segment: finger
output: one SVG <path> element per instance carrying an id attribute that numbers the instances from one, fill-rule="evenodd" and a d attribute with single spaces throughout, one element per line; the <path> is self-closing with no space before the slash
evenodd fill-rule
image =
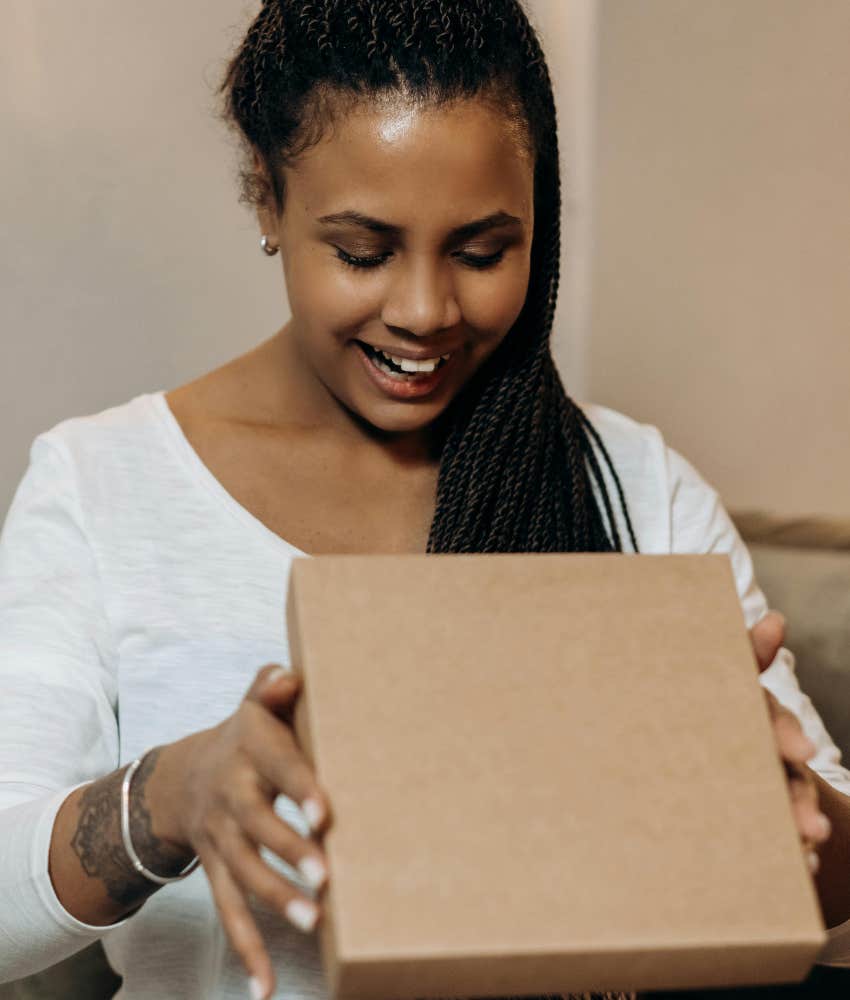
<path id="1" fill-rule="evenodd" d="M 811 779 L 796 777 L 789 782 L 789 791 L 795 823 L 800 836 L 811 845 L 822 845 L 830 837 L 831 827 L 828 818 L 820 811 L 816 785 Z"/>
<path id="2" fill-rule="evenodd" d="M 817 746 L 806 736 L 798 719 L 791 711 L 777 702 L 774 706 L 773 725 L 774 738 L 781 757 L 792 763 L 803 764 L 817 754 Z"/>
<path id="3" fill-rule="evenodd" d="M 771 610 L 749 630 L 751 641 L 760 672 L 766 670 L 773 661 L 784 640 L 786 621 L 783 615 L 779 611 Z"/>
<path id="4" fill-rule="evenodd" d="M 298 870 L 312 890 L 318 891 L 326 885 L 328 874 L 327 860 L 323 851 L 310 839 L 302 837 L 277 815 L 263 794 L 256 787 L 252 789 L 239 789 L 232 792 L 227 801 L 238 826 L 250 842 L 264 846 Z"/>
<path id="5" fill-rule="evenodd" d="M 256 702 L 263 705 L 273 711 L 287 707 L 291 707 L 300 691 L 301 683 L 301 678 L 299 674 L 278 664 L 271 663 L 260 669 L 257 673 L 243 700 Z"/>
<path id="6" fill-rule="evenodd" d="M 232 946 L 242 962 L 251 982 L 251 994 L 257 998 L 267 998 L 272 996 L 275 986 L 275 978 L 271 961 L 260 933 L 242 891 L 231 875 L 223 859 L 211 845 L 207 845 L 199 855 L 201 859 L 223 927 Z"/>
<path id="7" fill-rule="evenodd" d="M 261 705 L 294 729 L 294 709 L 301 691 L 301 678 L 298 673 L 276 664 L 270 664 L 260 670 L 244 699 L 253 701 Z"/>
<path id="8" fill-rule="evenodd" d="M 300 892 L 298 888 L 277 872 L 273 871 L 260 855 L 256 845 L 249 842 L 233 819 L 225 819 L 216 832 L 215 846 L 227 866 L 232 877 L 241 888 L 255 896 L 275 911 L 281 913 L 293 926 L 306 933 L 314 930 L 320 914 L 319 905 Z"/>
<path id="9" fill-rule="evenodd" d="M 299 804 L 311 829 L 315 833 L 326 828 L 330 815 L 329 799 L 319 785 L 313 769 L 298 745 L 291 728 L 270 714 L 264 713 L 257 716 L 256 723 L 251 725 L 245 735 L 245 747 L 257 772 L 276 790 Z"/>

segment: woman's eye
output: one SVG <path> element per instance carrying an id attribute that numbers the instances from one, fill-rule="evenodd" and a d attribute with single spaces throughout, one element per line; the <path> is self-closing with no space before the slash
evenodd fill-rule
<path id="1" fill-rule="evenodd" d="M 379 266 L 387 261 L 392 254 L 388 252 L 377 256 L 360 257 L 349 254 L 337 246 L 337 252 L 336 256 L 345 264 L 351 267 L 363 269 L 373 268 Z"/>
<path id="2" fill-rule="evenodd" d="M 457 256 L 466 264 L 475 268 L 482 269 L 493 266 L 501 261 L 504 257 L 505 249 L 504 248 L 493 254 L 485 256 L 460 252 Z"/>
<path id="3" fill-rule="evenodd" d="M 356 256 L 348 253 L 341 248 L 336 247 L 336 255 L 346 266 L 359 269 L 367 269 L 379 267 L 392 257 L 392 252 L 386 252 L 382 254 L 373 256 Z M 490 255 L 480 255 L 463 252 L 458 252 L 455 256 L 466 265 L 478 269 L 483 269 L 491 267 L 502 261 L 504 257 L 505 247 Z"/>

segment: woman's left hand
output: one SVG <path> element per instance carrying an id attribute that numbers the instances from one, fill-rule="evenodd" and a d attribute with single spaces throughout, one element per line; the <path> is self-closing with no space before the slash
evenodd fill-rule
<path id="1" fill-rule="evenodd" d="M 814 874 L 820 865 L 816 848 L 828 840 L 830 833 L 830 820 L 819 810 L 817 788 L 813 773 L 805 763 L 816 754 L 817 748 L 804 733 L 797 717 L 780 703 L 771 692 L 764 688 L 778 751 L 786 772 L 793 813 L 810 870 Z M 784 640 L 785 632 L 785 619 L 779 612 L 771 611 L 749 631 L 760 673 L 771 665 Z"/>

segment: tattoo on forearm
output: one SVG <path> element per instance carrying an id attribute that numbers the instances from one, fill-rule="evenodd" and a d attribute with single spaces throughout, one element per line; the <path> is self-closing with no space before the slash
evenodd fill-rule
<path id="1" fill-rule="evenodd" d="M 122 906 L 136 906 L 159 887 L 135 871 L 125 851 L 121 834 L 121 787 L 126 767 L 117 772 L 88 786 L 80 799 L 78 825 L 70 843 L 87 875 L 101 879 L 110 898 Z M 145 786 L 154 769 L 160 750 L 154 749 L 146 757 L 134 776 L 130 791 L 130 829 L 133 845 L 142 862 L 155 873 L 165 875 L 177 874 L 186 863 L 186 858 L 177 858 L 174 848 L 166 845 L 153 834 L 151 817 L 145 799 Z"/>

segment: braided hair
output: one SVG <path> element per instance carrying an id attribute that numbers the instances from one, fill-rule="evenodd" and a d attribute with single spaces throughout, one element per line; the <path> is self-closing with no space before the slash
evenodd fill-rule
<path id="1" fill-rule="evenodd" d="M 286 200 L 281 169 L 317 140 L 343 102 L 401 93 L 434 105 L 477 96 L 490 101 L 522 123 L 535 156 L 535 220 L 529 286 L 522 312 L 502 342 L 437 419 L 442 445 L 435 510 L 427 544 L 427 552 L 597 552 L 624 551 L 596 448 L 613 476 L 633 550 L 639 551 L 621 484 L 602 439 L 580 407 L 566 393 L 551 355 L 550 340 L 559 282 L 561 192 L 556 112 L 550 76 L 537 34 L 518 0 L 336 0 L 266 0 L 229 65 L 219 91 L 224 95 L 224 120 L 237 131 L 247 155 L 241 200 L 253 205 L 274 201 L 280 213 Z M 255 152 L 265 170 L 252 169 Z M 595 492 L 603 503 L 610 536 Z"/>

